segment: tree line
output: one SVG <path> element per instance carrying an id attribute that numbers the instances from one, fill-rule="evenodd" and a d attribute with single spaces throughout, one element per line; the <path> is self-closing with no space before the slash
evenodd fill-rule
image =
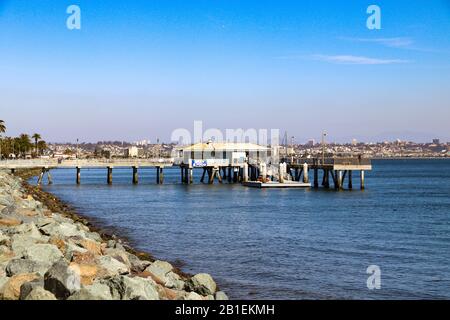
<path id="1" fill-rule="evenodd" d="M 6 126 L 4 121 L 0 120 L 0 159 L 17 158 L 24 158 L 28 156 L 37 157 L 44 154 L 44 153 L 47 148 L 47 143 L 42 139 L 41 134 L 35 133 L 31 136 L 27 134 L 22 134 L 17 137 L 3 137 L 3 135 L 6 131 Z"/>

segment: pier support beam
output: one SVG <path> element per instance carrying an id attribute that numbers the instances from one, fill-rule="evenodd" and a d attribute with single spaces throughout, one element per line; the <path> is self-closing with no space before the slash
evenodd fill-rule
<path id="1" fill-rule="evenodd" d="M 53 184 L 52 175 L 51 177 L 50 170 L 48 169 L 46 169 L 47 173 L 48 184 L 51 185 Z"/>
<path id="2" fill-rule="evenodd" d="M 76 167 L 76 183 L 78 186 L 81 182 L 81 167 Z"/>
<path id="3" fill-rule="evenodd" d="M 37 185 L 40 186 L 42 182 L 44 174 L 46 169 L 44 168 L 43 167 L 41 173 L 40 173 L 38 178 Z"/>
<path id="4" fill-rule="evenodd" d="M 342 171 L 341 170 L 337 170 L 339 171 L 336 171 L 336 189 L 342 189 L 343 175 Z"/>
<path id="5" fill-rule="evenodd" d="M 232 167 L 230 167 L 232 166 L 228 167 L 228 170 L 227 179 L 229 183 L 232 181 Z"/>
<path id="6" fill-rule="evenodd" d="M 314 170 L 314 188 L 318 188 L 319 187 L 318 174 L 318 170 L 316 167 Z"/>
<path id="7" fill-rule="evenodd" d="M 203 171 L 202 176 L 200 182 L 203 183 L 204 183 L 205 176 L 207 172 L 207 168 L 203 168 Z"/>
<path id="8" fill-rule="evenodd" d="M 15 168 L 11 168 L 11 174 L 15 175 L 13 174 L 15 174 L 15 170 L 17 170 Z"/>
<path id="9" fill-rule="evenodd" d="M 352 170 L 349 170 L 348 173 L 348 188 L 351 189 L 353 188 L 352 177 Z"/>
<path id="10" fill-rule="evenodd" d="M 249 169 L 248 171 L 249 168 L 247 163 L 244 163 L 243 170 L 243 182 L 248 182 L 249 177 L 248 173 Z"/>
<path id="11" fill-rule="evenodd" d="M 194 181 L 193 168 L 189 168 L 188 171 L 189 180 L 189 184 L 193 184 Z"/>
<path id="12" fill-rule="evenodd" d="M 110 186 L 112 183 L 112 175 L 113 167 L 107 167 L 107 182 Z"/>
<path id="13" fill-rule="evenodd" d="M 360 186 L 361 190 L 364 190 L 365 188 L 365 174 L 364 170 L 361 170 L 360 175 Z"/>
<path id="14" fill-rule="evenodd" d="M 138 184 L 138 168 L 137 166 L 133 166 L 132 168 L 133 170 L 133 174 L 132 183 L 134 184 Z"/>
<path id="15" fill-rule="evenodd" d="M 163 184 L 164 180 L 164 176 L 163 167 L 156 167 L 157 172 L 156 179 L 156 183 L 159 184 Z"/>
<path id="16" fill-rule="evenodd" d="M 305 162 L 303 165 L 303 182 L 305 183 L 309 183 L 309 177 L 308 164 Z"/>

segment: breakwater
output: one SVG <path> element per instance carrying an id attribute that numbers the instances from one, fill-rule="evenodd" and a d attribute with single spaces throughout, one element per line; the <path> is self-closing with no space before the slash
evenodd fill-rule
<path id="1" fill-rule="evenodd" d="M 156 300 L 201 300 L 228 299 L 224 292 L 219 291 L 216 283 L 210 275 L 203 273 L 192 276 L 183 273 L 168 262 L 154 259 L 151 255 L 133 250 L 120 239 L 102 232 L 91 225 L 89 221 L 79 216 L 66 205 L 50 194 L 26 183 L 25 179 L 35 173 L 29 170 L 20 177 L 0 171 L 0 299 L 11 300 Z"/>

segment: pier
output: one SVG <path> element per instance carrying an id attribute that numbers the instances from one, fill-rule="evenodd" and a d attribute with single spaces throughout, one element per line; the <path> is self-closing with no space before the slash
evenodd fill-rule
<path id="1" fill-rule="evenodd" d="M 60 160 L 54 159 L 1 161 L 0 169 L 9 170 L 13 173 L 19 169 L 32 169 L 41 168 L 42 170 L 38 177 L 37 184 L 42 185 L 45 175 L 50 185 L 53 181 L 49 170 L 59 168 L 74 169 L 75 183 L 79 185 L 82 181 L 82 169 L 99 168 L 105 169 L 105 180 L 107 184 L 113 184 L 113 173 L 115 168 L 132 168 L 130 182 L 135 185 L 139 184 L 139 169 L 152 169 L 156 171 L 156 184 L 164 184 L 164 169 L 175 167 L 180 168 L 180 182 L 187 185 L 194 184 L 194 170 L 201 170 L 199 183 L 213 184 L 216 182 L 234 184 L 239 183 L 247 187 L 266 188 L 289 188 L 310 187 L 317 188 L 322 187 L 328 189 L 333 188 L 337 190 L 348 189 L 353 189 L 355 176 L 359 178 L 359 189 L 365 189 L 365 172 L 372 170 L 371 159 L 354 157 L 352 158 L 300 158 L 282 162 L 269 168 L 264 162 L 248 161 L 230 163 L 222 160 L 206 161 L 193 160 L 187 163 L 177 163 L 175 159 L 116 159 Z"/>

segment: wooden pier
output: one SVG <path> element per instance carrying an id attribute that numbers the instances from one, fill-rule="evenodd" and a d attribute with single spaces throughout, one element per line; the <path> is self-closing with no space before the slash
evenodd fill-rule
<path id="1" fill-rule="evenodd" d="M 352 158 L 298 158 L 278 164 L 279 171 L 269 174 L 266 163 L 246 162 L 233 165 L 225 162 L 212 162 L 209 166 L 206 161 L 204 166 L 195 166 L 191 163 L 187 164 L 181 163 L 175 164 L 172 159 L 121 159 L 109 160 L 105 159 L 71 160 L 23 160 L 1 161 L 0 169 L 8 169 L 13 173 L 18 169 L 43 168 L 36 184 L 41 185 L 46 174 L 49 182 L 47 183 L 52 184 L 50 169 L 57 168 L 66 168 L 75 169 L 75 184 L 82 184 L 82 168 L 105 168 L 106 183 L 111 185 L 113 181 L 113 172 L 115 168 L 132 168 L 131 184 L 139 184 L 139 168 L 153 168 L 156 172 L 156 184 L 164 184 L 164 168 L 179 167 L 181 183 L 188 185 L 195 183 L 194 178 L 194 170 L 202 170 L 200 183 L 213 184 L 216 180 L 220 183 L 241 183 L 246 186 L 264 188 L 284 187 L 288 188 L 309 187 L 319 188 L 319 184 L 325 188 L 331 188 L 331 182 L 337 191 L 346 188 L 353 189 L 354 172 L 358 173 L 360 189 L 365 189 L 365 172 L 372 170 L 371 159 L 355 157 Z M 313 172 L 313 181 L 311 184 L 310 171 Z M 319 172 L 321 172 L 321 181 L 319 181 Z"/>

